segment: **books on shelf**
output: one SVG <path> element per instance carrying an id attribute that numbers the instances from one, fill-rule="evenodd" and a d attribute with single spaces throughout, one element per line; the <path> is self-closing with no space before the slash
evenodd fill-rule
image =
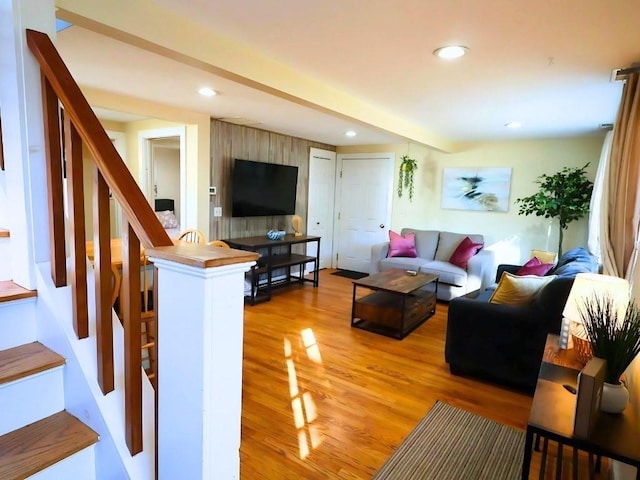
<path id="1" fill-rule="evenodd" d="M 574 436 L 578 438 L 588 438 L 592 431 L 597 420 L 600 409 L 600 403 L 604 381 L 606 361 L 604 359 L 593 357 L 585 366 L 578 375 L 577 384 L 575 416 L 574 419 Z"/>

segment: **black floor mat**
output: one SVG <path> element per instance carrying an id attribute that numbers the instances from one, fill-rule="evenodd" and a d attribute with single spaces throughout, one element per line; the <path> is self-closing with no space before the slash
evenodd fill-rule
<path id="1" fill-rule="evenodd" d="M 332 275 L 335 275 L 352 279 L 360 279 L 368 276 L 368 273 L 365 273 L 348 270 L 340 269 L 335 272 L 332 272 Z"/>

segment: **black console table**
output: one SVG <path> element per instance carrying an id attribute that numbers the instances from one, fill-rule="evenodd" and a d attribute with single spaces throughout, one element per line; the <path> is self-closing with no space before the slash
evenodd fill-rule
<path id="1" fill-rule="evenodd" d="M 288 285 L 294 282 L 300 283 L 311 282 L 315 288 L 319 282 L 318 277 L 320 245 L 320 237 L 303 235 L 299 236 L 288 234 L 281 240 L 271 240 L 264 236 L 227 239 L 223 240 L 233 248 L 257 252 L 260 256 L 257 263 L 251 270 L 250 274 L 252 287 L 250 296 L 246 297 L 249 303 L 253 305 L 258 302 L 271 300 L 271 290 L 276 287 Z M 292 245 L 307 244 L 313 242 L 317 242 L 316 256 L 310 256 L 292 253 Z M 313 279 L 304 278 L 304 266 L 309 263 L 314 263 Z M 274 281 L 272 273 L 277 270 L 285 270 L 284 277 Z M 295 266 L 299 267 L 298 275 L 293 275 L 290 269 Z M 267 278 L 261 282 L 261 276 Z"/>

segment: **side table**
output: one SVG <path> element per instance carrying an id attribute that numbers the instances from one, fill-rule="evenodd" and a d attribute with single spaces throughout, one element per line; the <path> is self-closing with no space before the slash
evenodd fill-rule
<path id="1" fill-rule="evenodd" d="M 600 455 L 635 466 L 637 470 L 636 479 L 640 480 L 640 418 L 631 404 L 620 414 L 614 415 L 601 413 L 592 433 L 586 440 L 573 437 L 573 426 L 576 396 L 563 387 L 564 383 L 575 387 L 579 370 L 566 366 L 549 363 L 553 350 L 548 353 L 545 349 L 545 357 L 541 367 L 527 426 L 522 469 L 522 480 L 528 480 L 534 436 L 538 436 L 587 452 L 591 455 Z M 571 357 L 570 352 L 556 352 L 558 358 Z M 547 339 L 547 348 L 555 341 L 557 344 L 557 337 L 553 336 Z M 574 478 L 577 478 L 577 465 L 574 465 Z"/>

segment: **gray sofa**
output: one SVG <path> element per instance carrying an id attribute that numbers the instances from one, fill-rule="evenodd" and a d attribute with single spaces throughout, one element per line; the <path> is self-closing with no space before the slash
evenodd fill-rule
<path id="1" fill-rule="evenodd" d="M 414 258 L 400 257 L 387 257 L 389 249 L 389 241 L 372 246 L 370 274 L 393 268 L 397 268 L 435 274 L 439 276 L 437 299 L 447 301 L 478 289 L 482 290 L 494 282 L 495 273 L 494 256 L 492 251 L 482 249 L 468 261 L 468 266 L 466 270 L 447 262 L 459 244 L 467 235 L 475 243 L 484 243 L 483 235 L 474 234 L 465 234 L 405 228 L 400 233 L 404 235 L 411 232 L 415 233 L 416 252 L 418 256 Z"/>

